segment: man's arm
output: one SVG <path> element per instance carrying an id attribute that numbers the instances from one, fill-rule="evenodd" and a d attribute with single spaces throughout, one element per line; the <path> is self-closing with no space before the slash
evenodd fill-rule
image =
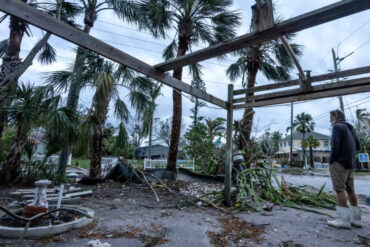
<path id="1" fill-rule="evenodd" d="M 338 125 L 334 125 L 333 128 L 331 140 L 331 150 L 330 159 L 330 163 L 334 162 L 335 159 L 338 155 L 340 151 L 341 139 L 342 136 L 341 129 Z"/>

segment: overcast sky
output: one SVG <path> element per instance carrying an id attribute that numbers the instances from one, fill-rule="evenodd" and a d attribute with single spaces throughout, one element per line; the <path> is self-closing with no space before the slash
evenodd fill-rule
<path id="1" fill-rule="evenodd" d="M 301 64 L 304 70 L 311 70 L 313 75 L 325 73 L 334 68 L 330 49 L 334 47 L 341 58 L 354 51 L 352 55 L 343 60 L 340 66 L 342 70 L 370 65 L 369 53 L 370 47 L 370 10 L 331 22 L 297 33 L 294 42 L 303 45 L 303 56 L 299 58 Z M 168 39 L 154 39 L 150 34 L 138 31 L 135 27 L 121 21 L 110 12 L 99 13 L 98 19 L 90 34 L 109 44 L 152 65 L 162 62 L 161 52 L 172 41 L 173 33 L 169 33 Z M 75 53 L 75 45 L 52 35 L 50 42 L 57 51 L 58 61 L 49 66 L 43 66 L 36 62 L 22 77 L 21 80 L 41 84 L 46 72 L 65 69 L 72 64 Z M 223 61 L 212 59 L 200 63 L 204 66 L 204 78 L 206 82 L 207 92 L 225 100 L 227 92 L 227 86 L 230 82 L 226 76 L 225 71 L 230 64 L 235 61 L 235 57 L 229 56 Z M 335 97 L 323 99 L 294 103 L 294 115 L 303 112 L 311 114 L 316 122 L 316 131 L 326 134 L 330 134 L 329 111 L 333 109 L 339 108 L 339 100 Z M 290 103 L 277 106 L 255 108 L 255 131 L 262 133 L 268 126 L 272 131 L 278 130 L 285 134 L 286 127 L 290 124 Z M 307 1 L 285 0 L 275 0 L 276 14 L 284 19 L 288 19 L 324 6 L 337 2 L 333 0 L 313 0 Z M 347 96 L 343 96 L 346 110 L 346 115 L 351 123 L 355 115 L 356 108 L 365 108 L 370 109 L 370 92 Z M 250 6 L 255 2 L 251 0 L 236 0 L 232 8 L 242 13 L 242 25 L 238 31 L 238 35 L 247 34 L 251 16 Z M 172 90 L 166 86 L 162 90 L 163 95 L 157 100 L 158 108 L 156 117 L 163 119 L 172 116 Z M 40 39 L 42 32 L 36 28 L 32 28 L 32 36 L 24 39 L 22 46 L 21 57 L 25 57 L 34 44 Z M 211 118 L 220 117 L 226 117 L 226 111 L 208 104 L 209 107 L 205 107 L 200 110 L 201 115 Z M 190 117 L 192 104 L 188 99 L 183 97 L 183 116 L 186 126 L 191 122 Z M 80 103 L 89 108 L 94 93 L 94 89 L 88 88 L 82 92 Z M 0 40 L 7 38 L 9 33 L 8 22 L 2 22 L 0 26 Z M 272 83 L 259 74 L 257 78 L 257 85 Z M 237 120 L 241 118 L 243 110 L 234 111 L 234 118 Z M 189 84 L 191 79 L 186 69 L 185 71 L 183 81 Z M 117 125 L 117 120 L 110 116 L 108 122 Z M 127 92 L 121 89 L 121 97 L 125 98 Z M 241 88 L 240 82 L 234 83 L 236 89 Z M 296 78 L 296 70 L 291 77 Z M 194 51 L 202 47 L 194 47 Z"/>

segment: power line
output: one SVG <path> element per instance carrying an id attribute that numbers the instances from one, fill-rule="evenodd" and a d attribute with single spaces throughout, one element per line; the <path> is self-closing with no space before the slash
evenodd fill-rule
<path id="1" fill-rule="evenodd" d="M 338 47 L 341 44 L 349 38 L 354 34 L 364 27 L 369 23 L 370 23 L 370 19 L 368 20 L 355 30 L 339 42 L 338 42 L 336 46 Z M 329 51 L 324 57 L 320 59 L 318 63 L 314 66 L 312 70 L 314 70 L 327 58 L 331 51 L 329 49 Z"/>
<path id="2" fill-rule="evenodd" d="M 351 37 L 351 36 L 357 32 L 369 23 L 370 23 L 370 19 L 368 20 L 364 23 L 358 28 L 351 33 L 347 36 L 341 41 L 337 44 L 337 46 L 341 45 L 344 41 Z"/>
<path id="3" fill-rule="evenodd" d="M 167 46 L 164 44 L 159 43 L 146 40 L 137 38 L 127 35 L 125 35 L 109 31 L 104 30 L 97 28 L 92 29 L 98 31 L 106 33 L 109 33 L 110 34 L 119 36 L 132 39 L 134 40 L 138 40 L 143 42 L 152 44 L 165 47 Z"/>

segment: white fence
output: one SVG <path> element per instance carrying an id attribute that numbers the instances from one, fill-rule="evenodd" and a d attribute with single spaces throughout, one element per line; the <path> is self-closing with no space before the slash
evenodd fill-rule
<path id="1" fill-rule="evenodd" d="M 59 155 L 52 155 L 50 156 L 49 156 L 46 162 L 47 163 L 56 164 L 58 163 Z M 32 156 L 32 160 L 35 160 L 44 161 L 44 157 L 46 156 L 39 154 L 37 154 Z M 72 155 L 70 154 L 68 158 L 67 165 L 71 165 Z"/>
<path id="2" fill-rule="evenodd" d="M 329 168 L 329 163 L 326 163 L 314 162 L 315 169 L 319 169 L 328 170 Z"/>
<path id="3" fill-rule="evenodd" d="M 167 160 L 159 160 L 145 159 L 144 162 L 144 170 L 152 168 L 165 168 L 167 164 Z M 181 167 L 182 168 L 190 169 L 194 171 L 194 160 L 177 160 L 177 168 Z"/>

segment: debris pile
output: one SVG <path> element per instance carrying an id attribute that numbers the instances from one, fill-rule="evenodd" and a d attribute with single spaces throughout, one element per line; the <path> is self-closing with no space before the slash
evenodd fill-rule
<path id="1" fill-rule="evenodd" d="M 83 191 L 82 192 L 81 187 L 76 187 L 72 186 L 67 189 L 63 189 L 62 203 L 65 204 L 74 204 L 79 202 L 82 197 L 84 197 L 92 195 L 92 191 L 91 190 Z M 12 202 L 10 206 L 14 207 L 23 204 L 28 204 L 32 202 L 34 197 L 35 189 L 19 189 L 14 192 L 10 193 L 11 196 L 16 198 L 19 199 L 15 202 Z M 48 203 L 56 203 L 58 199 L 59 187 L 57 187 L 50 189 L 46 189 L 46 194 Z"/>

